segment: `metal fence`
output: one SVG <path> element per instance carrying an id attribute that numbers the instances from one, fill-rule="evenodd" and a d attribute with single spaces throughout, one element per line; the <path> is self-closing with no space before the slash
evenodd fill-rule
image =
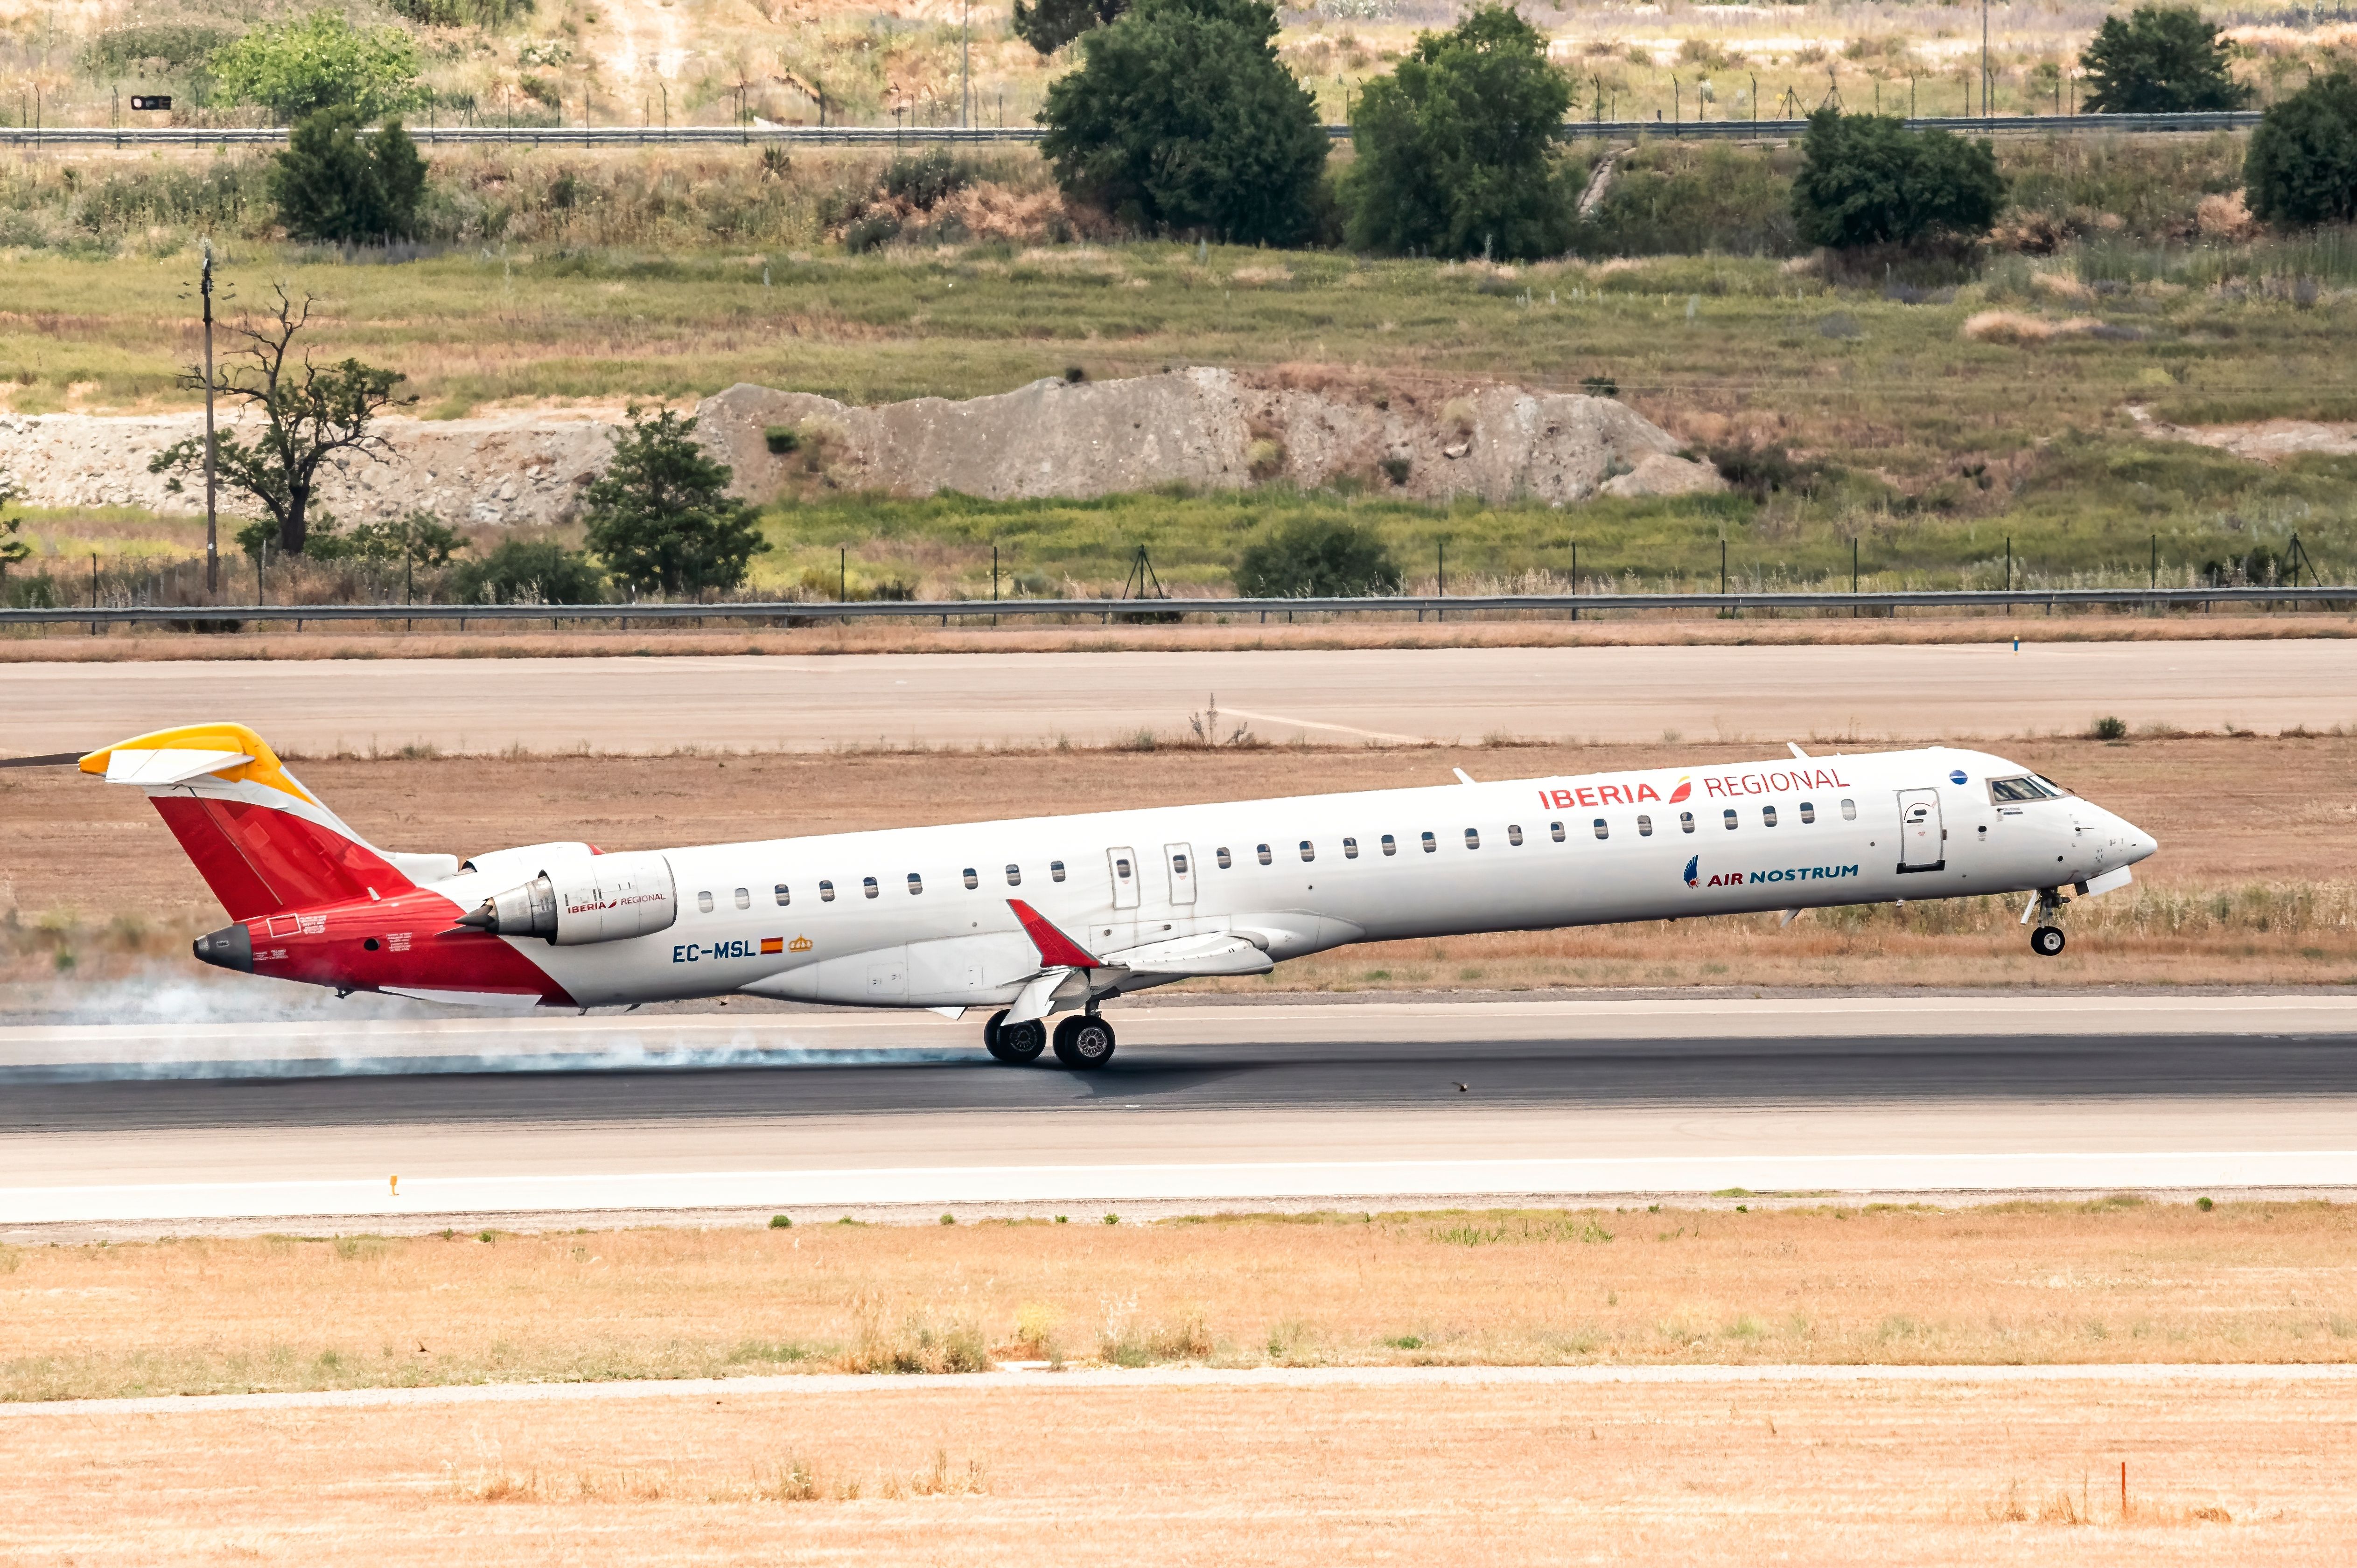
<path id="1" fill-rule="evenodd" d="M 113 625 L 158 625 L 193 630 L 199 626 L 369 622 L 437 623 L 688 622 L 724 620 L 794 625 L 878 619 L 963 621 L 1020 618 L 1138 622 L 1210 617 L 1232 620 L 1319 615 L 1469 617 L 1505 613 L 1550 615 L 1571 619 L 1593 613 L 1695 610 L 1738 616 L 1749 612 L 1852 612 L 1879 616 L 1908 608 L 2205 610 L 2215 605 L 2357 607 L 2357 585 L 2303 586 L 1905 591 L 1846 593 L 1839 591 L 1388 596 L 1316 598 L 1099 598 L 918 601 L 913 600 L 546 605 L 355 604 L 82 607 L 0 609 L 0 626 L 87 625 L 93 632 Z"/>
<path id="2" fill-rule="evenodd" d="M 668 145 L 786 145 L 1028 144 L 1041 138 L 1041 127 L 748 125 L 704 126 L 576 126 L 412 125 L 404 127 L 418 143 L 544 145 L 604 147 Z M 2255 111 L 2153 114 L 2097 114 L 1912 118 L 1903 122 L 1912 129 L 1935 128 L 1978 135 L 2201 134 L 2254 127 L 2262 116 Z M 17 127 L 0 128 L 0 145 L 21 146 L 184 146 L 285 144 L 289 134 L 285 127 Z M 1573 139 L 1631 141 L 1643 137 L 1754 139 L 1790 138 L 1805 129 L 1805 121 L 1790 118 L 1756 119 L 1568 121 L 1564 128 Z M 1324 126 L 1331 140 L 1349 140 L 1351 131 L 1346 124 Z"/>

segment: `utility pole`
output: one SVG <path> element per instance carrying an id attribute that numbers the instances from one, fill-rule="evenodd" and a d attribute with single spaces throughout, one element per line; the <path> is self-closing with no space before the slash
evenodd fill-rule
<path id="1" fill-rule="evenodd" d="M 212 344 L 212 251 L 209 238 L 202 242 L 203 254 L 200 285 L 202 306 L 205 404 L 204 476 L 205 479 L 207 589 L 209 596 L 219 593 L 219 562 L 217 527 L 217 486 L 213 349 Z"/>
<path id="2" fill-rule="evenodd" d="M 1985 120 L 1990 117 L 1989 90 L 1991 79 L 1989 39 L 1989 14 L 1988 0 L 1982 0 L 1982 13 L 1983 31 L 1981 98 L 1982 116 Z"/>
<path id="3" fill-rule="evenodd" d="M 962 95 L 960 124 L 962 129 L 970 129 L 972 99 L 970 64 L 971 22 L 971 0 L 965 0 L 963 14 L 961 49 Z"/>

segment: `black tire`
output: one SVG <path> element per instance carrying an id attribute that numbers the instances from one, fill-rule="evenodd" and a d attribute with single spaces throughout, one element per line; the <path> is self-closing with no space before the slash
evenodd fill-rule
<path id="1" fill-rule="evenodd" d="M 2030 940 L 2032 951 L 2043 957 L 2056 957 L 2064 950 L 2066 939 L 2061 928 L 2050 925 L 2041 925 L 2033 931 Z"/>
<path id="2" fill-rule="evenodd" d="M 1025 1065 L 1037 1059 L 1047 1047 L 1048 1036 L 1044 1023 L 1037 1020 L 1015 1024 L 1002 1024 L 1005 1015 L 1001 1012 L 985 1026 L 985 1045 L 991 1055 L 1000 1061 L 1011 1065 Z"/>
<path id="3" fill-rule="evenodd" d="M 1057 1057 L 1066 1067 L 1081 1070 L 1092 1070 L 1103 1068 L 1113 1058 L 1117 1041 L 1112 1026 L 1101 1017 L 1077 1014 L 1061 1021 L 1055 1032 L 1054 1045 Z"/>

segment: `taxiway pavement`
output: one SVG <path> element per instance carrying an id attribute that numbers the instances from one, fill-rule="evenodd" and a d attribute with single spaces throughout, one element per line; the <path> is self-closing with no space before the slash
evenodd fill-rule
<path id="1" fill-rule="evenodd" d="M 2194 730 L 2326 728 L 2357 719 L 2357 640 L 2040 643 L 2029 620 L 2018 654 L 1996 622 L 1983 644 L 1735 646 L 480 660 L 458 667 L 447 660 L 16 664 L 0 667 L 0 749 L 21 756 L 87 748 L 192 718 L 237 717 L 282 747 L 315 754 L 428 743 L 447 751 L 662 751 L 680 746 L 805 749 L 877 744 L 942 746 L 1097 744 L 1150 728 L 1175 735 L 1215 693 L 1220 710 L 1269 740 L 1475 742 L 1488 735 L 1651 743 L 1674 731 L 1688 739 L 1949 738 L 2080 731 L 2098 714 Z"/>

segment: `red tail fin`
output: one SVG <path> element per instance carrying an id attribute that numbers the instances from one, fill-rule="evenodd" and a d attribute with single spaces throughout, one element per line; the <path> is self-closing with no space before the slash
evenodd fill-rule
<path id="1" fill-rule="evenodd" d="M 353 832 L 298 783 L 258 735 L 241 725 L 213 724 L 155 732 L 88 755 L 79 764 L 83 771 L 142 788 L 232 919 L 242 920 L 284 909 L 367 897 L 388 897 L 414 886 L 409 876 Z"/>

